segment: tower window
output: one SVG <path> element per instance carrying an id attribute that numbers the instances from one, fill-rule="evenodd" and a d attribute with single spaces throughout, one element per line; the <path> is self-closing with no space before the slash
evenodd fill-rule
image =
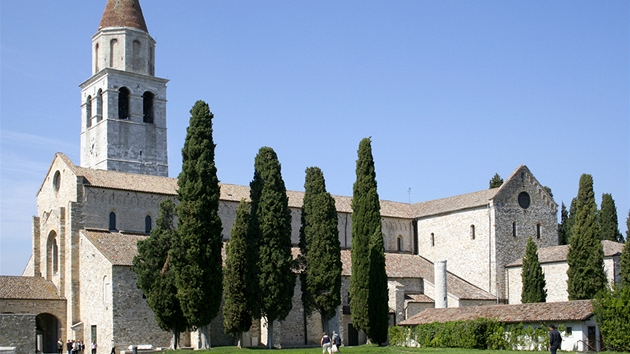
<path id="1" fill-rule="evenodd" d="M 94 56 L 95 66 L 95 72 L 93 73 L 97 73 L 100 70 L 99 65 L 99 45 L 98 42 L 95 46 L 95 52 Z"/>
<path id="2" fill-rule="evenodd" d="M 109 230 L 112 231 L 116 231 L 116 215 L 112 210 L 109 215 Z"/>
<path id="3" fill-rule="evenodd" d="M 121 119 L 128 119 L 129 117 L 129 103 L 130 91 L 125 87 L 123 87 L 119 89 L 118 112 L 118 118 Z"/>
<path id="4" fill-rule="evenodd" d="M 154 123 L 154 94 L 148 91 L 143 93 L 143 122 L 148 123 Z"/>
<path id="5" fill-rule="evenodd" d="M 109 67 L 116 67 L 116 62 L 118 47 L 118 43 L 117 39 L 112 39 L 110 42 L 110 60 Z"/>
<path id="6" fill-rule="evenodd" d="M 474 240 L 476 236 L 475 233 L 475 225 L 471 225 L 470 228 L 470 236 L 471 240 Z"/>
<path id="7" fill-rule="evenodd" d="M 536 225 L 536 235 L 537 239 L 540 239 L 541 237 L 541 224 L 539 223 L 537 224 Z"/>
<path id="8" fill-rule="evenodd" d="M 152 220 L 150 215 L 147 215 L 145 218 L 145 233 L 149 235 L 152 229 Z"/>
<path id="9" fill-rule="evenodd" d="M 92 98 L 89 94 L 88 96 L 85 103 L 85 110 L 87 126 L 91 126 L 92 108 Z"/>
<path id="10" fill-rule="evenodd" d="M 96 109 L 97 121 L 100 121 L 102 117 L 102 89 L 99 89 L 96 98 Z"/>

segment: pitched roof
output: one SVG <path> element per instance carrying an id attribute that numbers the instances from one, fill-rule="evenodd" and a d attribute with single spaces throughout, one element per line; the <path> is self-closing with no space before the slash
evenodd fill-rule
<path id="1" fill-rule="evenodd" d="M 148 32 L 142 11 L 138 0 L 108 0 L 99 25 L 99 30 L 110 27 L 129 27 L 139 29 Z"/>
<path id="2" fill-rule="evenodd" d="M 547 263 L 564 262 L 566 261 L 569 248 L 569 245 L 559 245 L 561 246 L 556 246 L 541 248 L 537 250 L 538 257 L 541 264 Z M 604 257 L 611 257 L 622 253 L 624 244 L 603 239 L 602 244 L 604 252 Z M 522 266 L 523 261 L 522 258 L 507 265 L 506 267 L 513 267 Z"/>
<path id="3" fill-rule="evenodd" d="M 133 265 L 133 259 L 137 252 L 137 242 L 146 238 L 148 236 L 142 235 L 117 232 L 112 232 L 105 230 L 98 230 L 89 229 L 80 231 L 103 255 L 106 258 L 114 265 L 125 266 L 129 266 Z"/>
<path id="4" fill-rule="evenodd" d="M 450 321 L 473 320 L 479 318 L 497 319 L 499 322 L 506 323 L 556 322 L 565 321 L 585 321 L 593 315 L 593 308 L 590 300 L 579 300 L 575 301 L 544 303 L 534 303 L 505 305 L 473 306 L 453 308 L 429 308 L 410 318 L 400 322 L 399 324 L 405 326 L 410 326 L 427 323 L 438 322 L 442 323 Z"/>
<path id="5" fill-rule="evenodd" d="M 14 276 L 0 276 L 0 299 L 15 299 L 38 300 L 63 300 L 63 298 L 58 295 L 56 286 L 50 281 L 42 277 Z"/>
<path id="6" fill-rule="evenodd" d="M 419 218 L 472 208 L 487 205 L 492 198 L 496 195 L 500 188 L 494 188 L 476 192 L 440 199 L 413 204 L 412 207 L 414 216 Z"/>
<path id="7" fill-rule="evenodd" d="M 386 253 L 386 270 L 388 278 L 416 278 L 423 279 L 428 282 L 434 284 L 434 266 L 432 262 L 423 257 L 409 254 L 391 253 Z M 496 300 L 495 296 L 473 285 L 461 278 L 447 271 L 447 281 L 448 293 L 462 300 Z M 347 276 L 351 276 L 351 254 L 350 250 L 341 250 L 342 270 L 342 275 Z"/>
<path id="8" fill-rule="evenodd" d="M 424 294 L 405 294 L 405 300 L 409 300 L 409 302 L 416 303 L 434 303 L 434 300 Z"/>

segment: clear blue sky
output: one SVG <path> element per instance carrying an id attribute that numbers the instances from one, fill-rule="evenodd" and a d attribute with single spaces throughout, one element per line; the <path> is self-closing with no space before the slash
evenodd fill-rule
<path id="1" fill-rule="evenodd" d="M 143 0 L 141 4 L 150 34 L 156 41 L 156 76 L 169 79 L 167 108 L 170 176 L 177 177 L 181 164 L 181 150 L 192 104 L 199 98 L 209 103 L 215 116 L 214 133 L 219 178 L 224 183 L 248 184 L 252 177 L 254 156 L 261 146 L 270 146 L 278 153 L 287 189 L 303 190 L 305 167 L 318 165 L 324 172 L 330 193 L 351 196 L 358 142 L 371 135 L 380 199 L 419 202 L 486 189 L 495 172 L 506 178 L 521 164 L 526 164 L 543 185 L 551 186 L 556 202 L 568 204 L 576 196 L 581 173 L 592 174 L 598 204 L 603 193 L 611 193 L 617 205 L 621 231 L 625 233 L 630 191 L 629 54 L 629 1 L 278 1 Z M 80 83 L 90 77 L 91 37 L 96 32 L 106 0 L 15 0 L 1 2 L 0 201 L 0 275 L 20 275 L 31 254 L 31 216 L 37 214 L 36 195 L 56 151 L 63 152 L 79 165 L 80 113 Z"/>

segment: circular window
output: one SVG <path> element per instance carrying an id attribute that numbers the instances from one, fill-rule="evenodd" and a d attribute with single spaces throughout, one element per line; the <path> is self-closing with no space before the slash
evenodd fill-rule
<path id="1" fill-rule="evenodd" d="M 526 192 L 521 192 L 518 196 L 518 202 L 521 208 L 526 209 L 530 206 L 530 197 L 528 193 Z"/>
<path id="2" fill-rule="evenodd" d="M 60 172 L 58 171 L 56 171 L 53 178 L 53 187 L 56 193 L 59 190 L 60 186 L 60 177 L 61 179 Z"/>

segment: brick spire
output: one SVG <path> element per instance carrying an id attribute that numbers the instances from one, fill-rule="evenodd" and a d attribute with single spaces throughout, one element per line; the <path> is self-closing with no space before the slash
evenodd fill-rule
<path id="1" fill-rule="evenodd" d="M 148 32 L 139 2 L 139 0 L 108 0 L 99 26 L 99 30 L 110 27 L 129 27 L 139 29 Z"/>

